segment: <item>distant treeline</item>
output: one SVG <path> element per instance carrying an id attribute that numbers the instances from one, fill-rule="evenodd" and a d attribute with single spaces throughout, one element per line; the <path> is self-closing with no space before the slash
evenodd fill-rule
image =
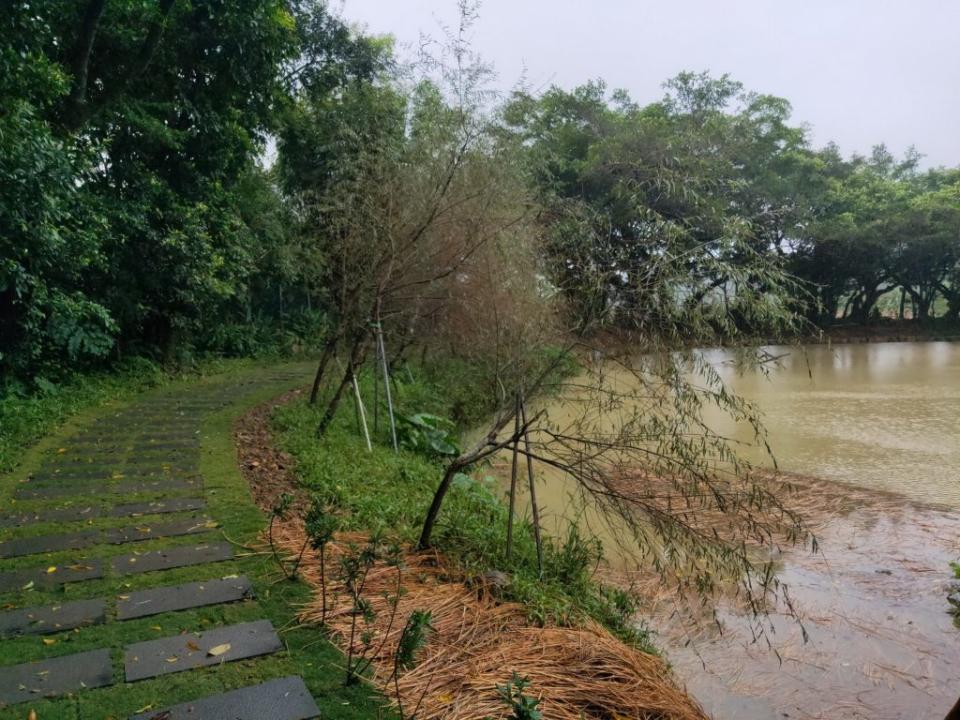
<path id="1" fill-rule="evenodd" d="M 732 79 L 685 73 L 667 83 L 665 99 L 643 107 L 600 83 L 496 100 L 478 89 L 484 73 L 459 38 L 449 37 L 451 55 L 434 60 L 416 79 L 395 60 L 390 40 L 359 36 L 319 0 L 239 0 L 228 2 L 14 2 L 0 18 L 0 382 L 27 382 L 140 354 L 170 361 L 196 353 L 245 354 L 301 347 L 350 330 L 347 314 L 396 313 L 398 344 L 453 313 L 435 300 L 460 293 L 464 283 L 439 286 L 479 256 L 485 216 L 492 235 L 523 231 L 535 260 L 525 281 L 539 283 L 539 294 L 559 297 L 571 325 L 583 330 L 599 321 L 640 330 L 657 326 L 660 337 L 687 336 L 694 306 L 724 304 L 723 323 L 708 313 L 698 320 L 718 334 L 778 317 L 786 309 L 822 323 L 842 316 L 866 322 L 884 293 L 901 288 L 910 316 L 925 320 L 939 307 L 953 318 L 960 316 L 960 170 L 919 171 L 916 154 L 895 160 L 881 145 L 868 157 L 843 158 L 835 147 L 815 150 L 781 98 L 747 93 Z M 352 281 L 368 264 L 380 273 L 369 305 L 362 281 Z M 422 276 L 385 294 L 386 283 L 415 268 Z M 432 235 L 432 244 L 407 264 L 402 251 Z M 527 266 L 499 254 L 507 269 Z M 278 160 L 264 168 L 275 146 Z"/>
<path id="2" fill-rule="evenodd" d="M 560 196 L 587 198 L 605 227 L 608 242 L 594 244 L 584 256 L 560 248 L 565 271 L 575 275 L 582 269 L 570 259 L 623 266 L 623 300 L 630 302 L 631 273 L 644 273 L 659 254 L 655 237 L 680 232 L 715 248 L 714 255 L 774 254 L 804 286 L 796 299 L 805 304 L 804 314 L 821 325 L 843 318 L 865 323 L 878 314 L 878 301 L 886 292 L 901 291 L 899 313 L 921 320 L 931 317 L 938 299 L 948 317 L 960 320 L 960 169 L 919 169 L 920 156 L 912 150 L 898 160 L 881 144 L 867 157 L 844 158 L 835 145 L 812 149 L 805 129 L 790 125 L 790 104 L 782 98 L 745 92 L 739 82 L 686 72 L 666 83 L 668 94 L 663 101 L 640 107 L 622 92 L 607 93 L 603 83 L 591 83 L 568 93 L 554 88 L 538 99 L 521 95 L 510 104 L 508 118 L 541 157 L 539 184 Z M 721 290 L 728 289 L 729 276 L 720 273 L 711 284 Z M 711 267 L 691 267 L 691 273 L 712 273 Z M 731 238 L 744 241 L 735 251 Z"/>

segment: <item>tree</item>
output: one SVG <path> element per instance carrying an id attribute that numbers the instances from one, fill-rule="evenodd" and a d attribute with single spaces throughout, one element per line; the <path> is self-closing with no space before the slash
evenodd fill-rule
<path id="1" fill-rule="evenodd" d="M 62 364 L 77 365 L 106 356 L 111 350 L 116 327 L 105 306 L 85 289 L 84 276 L 103 262 L 99 234 L 103 224 L 77 186 L 91 157 L 59 138 L 45 120 L 67 88 L 67 76 L 43 51 L 54 38 L 49 8 L 31 8 L 15 2 L 0 19 L 0 104 L 5 109 L 0 115 L 0 363 L 0 379 L 41 375 Z"/>
<path id="2" fill-rule="evenodd" d="M 336 98 L 318 103 L 306 92 L 281 144 L 282 167 L 288 190 L 301 208 L 305 248 L 312 244 L 318 281 L 334 324 L 315 376 L 311 401 L 316 402 L 326 369 L 342 344 L 347 358 L 345 369 L 328 402 L 317 433 L 322 435 L 375 337 L 387 327 L 399 355 L 412 339 L 440 332 L 461 290 L 479 277 L 478 265 L 492 258 L 484 249 L 522 224 L 529 211 L 524 201 L 527 192 L 506 144 L 497 144 L 482 104 L 486 69 L 470 57 L 464 38 L 472 18 L 466 11 L 460 28 L 436 58 L 427 58 L 415 72 L 419 79 L 406 87 L 386 72 L 378 81 L 352 86 Z M 304 156 L 320 162 L 302 162 Z"/>
<path id="3" fill-rule="evenodd" d="M 294 252 L 286 221 L 265 226 L 247 210 L 253 201 L 277 214 L 279 196 L 257 164 L 295 91 L 309 85 L 318 98 L 365 73 L 380 46 L 356 36 L 318 0 L 244 0 L 228 3 L 82 1 L 78 3 L 10 3 L 2 21 L 3 102 L 0 166 L 6 174 L 0 220 L 5 246 L 0 274 L 0 322 L 3 330 L 2 373 L 30 378 L 42 369 L 58 374 L 65 363 L 80 365 L 136 352 L 172 360 L 195 347 L 214 349 L 222 327 L 268 315 L 282 320 L 291 310 L 310 309 L 310 292 L 289 261 Z"/>
<path id="4" fill-rule="evenodd" d="M 516 376 L 497 375 L 502 391 L 495 397 L 497 409 L 481 438 L 448 464 L 425 517 L 419 546 L 431 545 L 446 495 L 456 477 L 509 447 L 572 478 L 584 501 L 615 523 L 626 543 L 640 548 L 666 577 L 678 573 L 699 591 L 707 591 L 731 567 L 761 579 L 754 602 L 771 588 L 769 568 L 754 564 L 745 542 L 764 544 L 781 535 L 797 540 L 805 534 L 801 523 L 704 422 L 703 408 L 716 404 L 763 436 L 756 408 L 731 394 L 695 347 L 720 337 L 739 343 L 796 329 L 795 288 L 776 252 L 763 252 L 750 222 L 727 213 L 718 174 L 700 175 L 712 162 L 692 152 L 686 162 L 675 160 L 662 141 L 675 135 L 677 121 L 665 104 L 639 111 L 620 93 L 609 106 L 602 85 L 594 84 L 568 94 L 552 89 L 541 99 L 515 96 L 504 112 L 504 134 L 514 133 L 517 148 L 523 148 L 545 210 L 539 216 L 548 254 L 544 261 L 545 286 L 567 301 L 553 304 L 557 319 L 547 337 L 539 324 L 512 335 L 503 327 L 497 333 L 511 342 L 492 342 L 501 366 L 523 368 Z M 538 413 L 518 422 L 515 395 L 559 394 L 573 408 L 571 420 L 561 422 Z M 531 363 L 524 356 L 550 342 L 561 348 L 549 363 Z M 570 381 L 558 369 L 575 356 L 583 372 Z M 763 363 L 763 351 L 743 351 L 744 362 Z M 700 104 L 696 123 L 712 122 Z M 519 443 L 528 432 L 533 439 L 529 447 Z M 720 199 L 708 191 L 720 187 Z M 498 315 L 495 303 L 487 314 Z M 703 522 L 715 514 L 719 522 Z"/>

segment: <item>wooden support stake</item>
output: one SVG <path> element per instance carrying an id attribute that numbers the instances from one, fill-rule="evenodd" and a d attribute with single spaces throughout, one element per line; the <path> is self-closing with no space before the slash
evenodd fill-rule
<path id="1" fill-rule="evenodd" d="M 511 560 L 513 545 L 513 532 L 518 471 L 518 462 L 519 446 L 521 401 L 519 391 L 516 395 L 515 408 L 515 420 L 513 450 L 512 459 L 511 482 L 509 497 L 509 501 L 507 535 L 506 556 L 507 560 Z"/>
<path id="2" fill-rule="evenodd" d="M 518 394 L 520 401 L 520 413 L 522 421 L 526 456 L 532 514 L 535 536 L 539 577 L 543 577 L 543 554 L 539 510 L 537 502 L 533 464 L 525 404 L 523 397 Z"/>
<path id="3" fill-rule="evenodd" d="M 372 452 L 372 445 L 370 435 L 368 429 L 364 408 L 359 389 L 359 386 L 355 374 L 352 377 L 352 383 L 355 395 L 355 401 L 358 409 L 358 413 L 366 443 L 368 452 Z"/>
<path id="4" fill-rule="evenodd" d="M 376 325 L 377 339 L 381 363 L 390 423 L 392 441 L 395 452 L 399 451 L 394 410 L 392 400 L 389 369 L 387 362 L 385 348 L 382 331 L 378 317 Z"/>

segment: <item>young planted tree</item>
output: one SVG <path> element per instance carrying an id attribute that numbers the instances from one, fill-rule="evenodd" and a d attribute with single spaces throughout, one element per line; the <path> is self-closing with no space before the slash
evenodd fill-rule
<path id="1" fill-rule="evenodd" d="M 333 358 L 342 351 L 346 364 L 316 431 L 322 436 L 378 333 L 385 331 L 399 349 L 436 323 L 479 263 L 490 261 L 483 248 L 513 232 L 530 214 L 524 187 L 516 175 L 517 162 L 493 138 L 491 121 L 484 111 L 481 84 L 487 70 L 471 57 L 464 39 L 472 17 L 465 7 L 463 22 L 439 56 L 423 58 L 412 85 L 390 75 L 347 91 L 333 104 L 316 105 L 307 95 L 302 99 L 300 120 L 290 126 L 281 147 L 287 186 L 300 206 L 304 234 L 311 239 L 320 272 L 316 285 L 323 288 L 333 327 L 315 375 L 311 402 L 317 402 L 320 386 Z M 296 160 L 308 146 L 319 149 L 332 145 L 342 149 L 321 175 L 308 173 Z"/>

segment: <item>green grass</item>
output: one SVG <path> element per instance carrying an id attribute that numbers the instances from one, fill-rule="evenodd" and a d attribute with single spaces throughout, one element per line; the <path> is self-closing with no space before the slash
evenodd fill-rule
<path id="1" fill-rule="evenodd" d="M 316 699 L 324 717 L 348 719 L 391 717 L 382 710 L 385 700 L 366 685 L 343 686 L 343 656 L 317 629 L 296 627 L 295 609 L 310 598 L 312 590 L 300 582 L 276 582 L 279 574 L 269 555 L 239 553 L 234 560 L 213 565 L 82 582 L 57 590 L 38 589 L 0 597 L 0 604 L 38 605 L 67 600 L 98 597 L 111 598 L 137 589 L 244 573 L 254 582 L 257 600 L 185 611 L 79 629 L 45 637 L 56 642 L 50 646 L 37 636 L 2 641 L 4 666 L 95 649 L 110 648 L 114 662 L 115 684 L 107 688 L 84 691 L 71 698 L 41 700 L 0 711 L 0 720 L 24 719 L 31 706 L 43 720 L 121 720 L 146 707 L 154 709 L 290 674 L 301 674 Z M 262 618 L 270 619 L 279 632 L 288 650 L 267 656 L 125 685 L 122 675 L 122 648 L 130 643 Z M 290 383 L 265 384 L 226 409 L 208 416 L 203 424 L 200 469 L 205 481 L 206 514 L 215 519 L 234 542 L 250 544 L 265 525 L 265 518 L 251 500 L 249 490 L 236 465 L 236 456 L 231 430 L 235 418 L 252 405 L 281 393 Z M 2 480 L 2 497 L 8 498 L 16 481 L 66 441 L 57 433 L 21 455 L 19 472 Z M 265 371 L 238 363 L 219 375 L 189 381 L 192 391 L 199 394 L 220 384 L 258 376 Z M 4 562 L 4 568 L 37 567 L 77 561 L 78 552 L 35 556 Z M 197 542 L 197 536 L 137 543 L 137 551 Z M 133 545 L 89 549 L 87 556 L 100 558 L 130 552 Z M 162 522 L 161 518 L 97 522 L 97 527 Z M 142 398 L 145 403 L 168 392 L 186 387 L 175 382 Z M 71 421 L 70 427 L 79 427 L 98 413 L 92 409 Z M 35 526 L 29 534 L 50 532 L 50 526 Z M 134 391 L 128 386 L 119 386 L 122 396 Z M 301 365 L 307 383 L 310 367 Z"/>
<path id="2" fill-rule="evenodd" d="M 597 619 L 625 641 L 654 653 L 649 633 L 633 623 L 635 600 L 625 593 L 601 585 L 591 576 L 602 550 L 598 542 L 572 532 L 565 538 L 546 538 L 543 577 L 538 576 L 533 526 L 524 518 L 517 529 L 515 550 L 510 561 L 506 556 L 507 511 L 499 484 L 478 467 L 468 477 L 457 478 L 447 497 L 434 536 L 435 545 L 468 576 L 498 570 L 510 575 L 505 597 L 524 603 L 533 622 L 572 625 L 589 618 Z M 341 516 L 346 529 L 383 532 L 400 541 L 415 542 L 428 506 L 443 472 L 442 461 L 405 450 L 393 452 L 382 413 L 373 451 L 369 453 L 357 428 L 353 404 L 348 396 L 321 442 L 313 434 L 325 406 L 314 408 L 299 400 L 279 410 L 274 417 L 275 433 L 283 447 L 295 457 L 300 481 L 320 502 Z M 488 407 L 462 404 L 473 390 L 461 387 L 471 375 L 461 364 L 437 370 L 399 373 L 395 399 L 400 415 L 422 412 L 476 419 L 487 415 Z M 371 377 L 363 376 L 361 382 L 367 408 L 372 408 Z"/>
<path id="3" fill-rule="evenodd" d="M 84 419 L 91 419 L 100 410 L 116 407 L 150 389 L 183 381 L 207 377 L 230 376 L 265 364 L 248 360 L 206 360 L 187 370 L 164 369 L 143 358 L 135 358 L 117 365 L 112 371 L 94 374 L 78 374 L 58 385 L 41 379 L 33 389 L 19 384 L 9 384 L 5 387 L 0 386 L 0 473 L 8 472 L 15 468 L 29 449 L 39 440 L 49 435 L 79 413 L 84 413 Z"/>

